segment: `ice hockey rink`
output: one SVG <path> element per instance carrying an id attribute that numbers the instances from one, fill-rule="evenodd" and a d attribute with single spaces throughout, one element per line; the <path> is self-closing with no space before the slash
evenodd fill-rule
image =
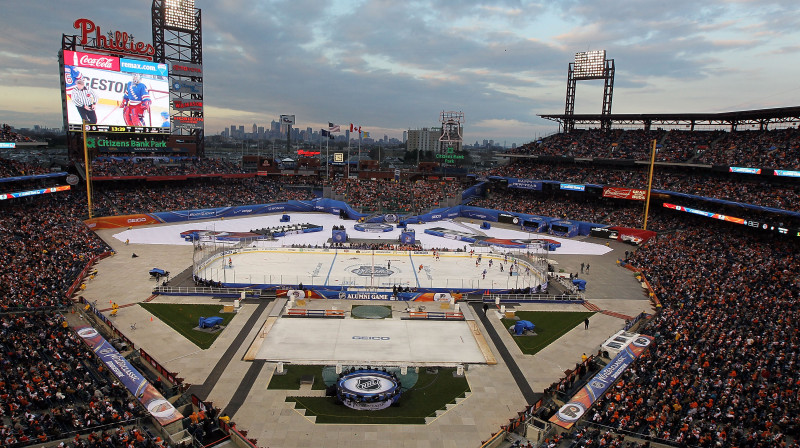
<path id="1" fill-rule="evenodd" d="M 197 273 L 200 277 L 225 283 L 249 284 L 290 285 L 303 284 L 307 286 L 385 288 L 396 286 L 420 288 L 475 289 L 501 289 L 535 287 L 544 281 L 533 265 L 515 264 L 504 260 L 502 255 L 485 253 L 472 255 L 464 252 L 441 252 L 437 259 L 430 250 L 413 253 L 381 251 L 305 249 L 301 252 L 290 249 L 263 249 L 216 256 Z"/>
<path id="2" fill-rule="evenodd" d="M 560 255 L 573 254 L 601 255 L 611 250 L 604 245 L 547 235 L 500 228 L 482 229 L 480 220 L 460 222 L 449 220 L 420 224 L 410 224 L 407 228 L 415 230 L 416 241 L 426 250 L 413 253 L 348 249 L 322 249 L 323 244 L 329 245 L 333 226 L 344 226 L 350 239 L 366 239 L 394 244 L 398 242 L 401 230 L 396 228 L 388 232 L 376 233 L 362 232 L 354 229 L 355 221 L 341 219 L 336 215 L 321 213 L 290 213 L 291 224 L 309 223 L 322 226 L 324 231 L 288 235 L 273 241 L 259 241 L 255 246 L 236 253 L 216 256 L 201 266 L 200 277 L 225 283 L 247 284 L 296 285 L 301 283 L 308 286 L 390 288 L 396 285 L 415 288 L 488 289 L 534 288 L 543 282 L 534 265 L 514 264 L 504 260 L 503 253 L 514 249 L 471 246 L 467 243 L 424 233 L 425 229 L 435 227 L 505 239 L 547 239 L 559 241 L 562 245 L 552 253 Z M 117 239 L 134 244 L 190 245 L 180 236 L 181 232 L 195 230 L 242 232 L 285 225 L 279 221 L 283 213 L 244 218 L 157 225 L 125 230 L 114 235 Z M 432 249 L 446 249 L 435 258 Z"/>

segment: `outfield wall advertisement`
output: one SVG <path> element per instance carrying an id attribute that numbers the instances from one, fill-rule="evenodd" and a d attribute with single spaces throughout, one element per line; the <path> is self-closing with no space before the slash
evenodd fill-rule
<path id="1" fill-rule="evenodd" d="M 170 424 L 183 418 L 182 414 L 168 401 L 164 398 L 158 390 L 135 368 L 94 328 L 90 326 L 75 327 L 77 333 L 90 348 L 94 351 L 101 361 L 110 371 L 145 407 L 152 416 L 163 426 Z"/>
<path id="2" fill-rule="evenodd" d="M 586 412 L 620 377 L 629 366 L 642 354 L 646 351 L 654 339 L 648 335 L 639 335 L 633 341 L 599 372 L 577 393 L 551 417 L 549 421 L 566 429 L 571 428 Z"/>

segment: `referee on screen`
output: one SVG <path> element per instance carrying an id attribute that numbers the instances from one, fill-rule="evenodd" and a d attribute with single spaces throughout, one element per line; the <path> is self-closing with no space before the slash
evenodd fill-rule
<path id="1" fill-rule="evenodd" d="M 97 117 L 95 107 L 97 103 L 97 98 L 93 91 L 86 85 L 85 79 L 79 77 L 76 81 L 75 86 L 71 93 L 72 100 L 76 107 L 81 117 L 82 121 L 92 124 L 97 124 Z"/>

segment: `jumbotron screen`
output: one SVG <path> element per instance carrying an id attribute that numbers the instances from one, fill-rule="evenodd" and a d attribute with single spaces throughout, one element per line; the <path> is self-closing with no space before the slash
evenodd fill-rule
<path id="1" fill-rule="evenodd" d="M 62 76 L 65 92 L 68 130 L 81 132 L 84 121 L 89 132 L 132 132 L 169 134 L 170 130 L 168 65 L 132 59 L 65 50 Z"/>

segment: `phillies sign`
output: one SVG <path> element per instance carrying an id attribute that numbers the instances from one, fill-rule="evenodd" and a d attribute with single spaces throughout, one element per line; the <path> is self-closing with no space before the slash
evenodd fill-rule
<path id="1" fill-rule="evenodd" d="M 603 197 L 609 198 L 624 199 L 635 200 L 642 201 L 646 199 L 647 191 L 642 189 L 623 188 L 617 187 L 603 187 Z"/>
<path id="2" fill-rule="evenodd" d="M 89 19 L 81 18 L 74 22 L 73 27 L 80 30 L 80 44 L 88 48 L 95 48 L 117 53 L 123 53 L 146 58 L 152 61 L 155 51 L 153 45 L 142 42 L 136 42 L 132 36 L 126 32 L 116 31 L 109 31 L 104 36 L 99 26 Z M 95 42 L 93 46 L 87 46 L 89 37 L 94 37 Z"/>

